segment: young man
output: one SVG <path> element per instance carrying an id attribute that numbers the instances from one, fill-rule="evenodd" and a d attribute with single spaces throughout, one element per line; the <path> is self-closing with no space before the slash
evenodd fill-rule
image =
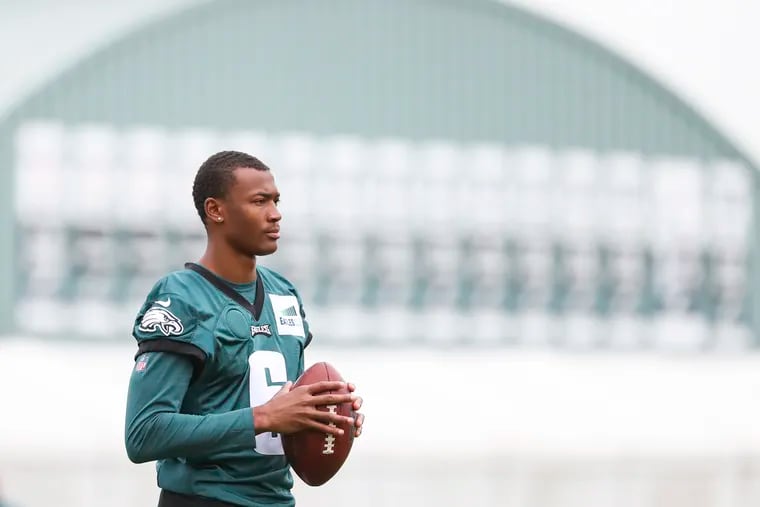
<path id="1" fill-rule="evenodd" d="M 292 382 L 304 371 L 304 350 L 312 339 L 298 292 L 283 276 L 256 264 L 256 257 L 275 252 L 280 234 L 279 193 L 268 167 L 248 154 L 228 150 L 213 155 L 201 165 L 193 185 L 193 200 L 207 233 L 207 248 L 200 260 L 157 281 L 136 317 L 133 332 L 139 347 L 130 381 L 126 415 L 125 438 L 128 457 L 135 463 L 157 460 L 158 485 L 162 489 L 158 507 L 213 506 L 295 506 L 291 490 L 293 482 L 279 436 L 309 428 L 340 435 L 330 423 L 350 422 L 357 436 L 361 433 L 363 414 L 348 418 L 318 410 L 317 406 L 351 401 L 358 412 L 363 402 L 348 383 L 349 395 L 326 394 L 344 383 L 326 382 L 292 389 Z"/>

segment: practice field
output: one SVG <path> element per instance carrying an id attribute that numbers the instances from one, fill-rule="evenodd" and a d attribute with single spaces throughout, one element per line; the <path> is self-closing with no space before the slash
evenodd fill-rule
<path id="1" fill-rule="evenodd" d="M 760 502 L 760 405 L 755 401 L 760 388 L 760 357 L 749 355 L 716 355 L 580 354 L 516 351 L 455 351 L 321 348 L 315 344 L 306 363 L 327 360 L 340 367 L 345 377 L 356 382 L 366 400 L 367 428 L 340 473 L 324 487 L 314 489 L 297 482 L 297 492 L 303 504 L 331 501 L 375 506 L 430 505 L 484 505 L 566 507 L 583 497 L 585 506 L 666 505 L 670 507 L 744 507 Z M 157 496 L 152 465 L 131 465 L 123 449 L 123 421 L 126 387 L 135 347 L 130 343 L 97 347 L 87 342 L 52 342 L 20 337 L 0 342 L 0 383 L 4 410 L 0 422 L 0 474 L 7 496 L 22 507 L 50 505 L 86 507 L 107 504 L 115 507 L 151 504 Z"/>

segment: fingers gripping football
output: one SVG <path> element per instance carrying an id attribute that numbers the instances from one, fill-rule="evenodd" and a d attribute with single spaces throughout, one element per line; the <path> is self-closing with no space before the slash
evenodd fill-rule
<path id="1" fill-rule="evenodd" d="M 358 437 L 361 435 L 364 422 L 364 415 L 358 411 L 362 408 L 363 400 L 361 397 L 357 397 L 353 402 L 353 406 L 352 406 L 354 418 L 354 436 Z M 347 383 L 348 391 L 352 393 L 356 390 L 356 386 L 351 383 Z"/>
<path id="2" fill-rule="evenodd" d="M 257 433 L 262 432 L 273 432 L 283 434 L 293 433 L 307 429 L 313 429 L 336 435 L 340 435 L 345 432 L 339 427 L 348 424 L 353 427 L 355 419 L 332 412 L 316 408 L 322 406 L 338 405 L 344 403 L 353 403 L 357 397 L 351 393 L 340 394 L 336 393 L 326 394 L 319 394 L 328 391 L 346 391 L 346 383 L 337 381 L 326 381 L 294 388 L 289 381 L 270 401 L 259 407 L 254 407 L 254 419 Z"/>
<path id="3" fill-rule="evenodd" d="M 337 370 L 330 363 L 321 362 L 313 365 L 300 376 L 293 389 L 294 392 L 304 388 L 311 410 L 316 409 L 319 414 L 311 413 L 313 420 L 320 421 L 306 430 L 282 435 L 282 444 L 285 455 L 292 468 L 305 483 L 314 486 L 323 484 L 337 473 L 347 458 L 355 436 L 359 431 L 363 417 L 355 411 L 362 406 L 361 398 L 353 394 L 353 385 L 346 384 Z"/>

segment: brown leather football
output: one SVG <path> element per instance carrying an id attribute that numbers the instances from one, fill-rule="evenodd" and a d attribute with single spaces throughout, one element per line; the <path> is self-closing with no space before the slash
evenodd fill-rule
<path id="1" fill-rule="evenodd" d="M 354 428 L 345 422 L 337 426 L 344 430 L 343 434 L 338 436 L 314 430 L 305 430 L 292 434 L 282 435 L 282 443 L 285 454 L 293 470 L 309 486 L 319 486 L 325 483 L 335 475 L 342 466 L 347 458 L 351 449 L 354 437 Z M 343 381 L 342 377 L 333 366 L 325 362 L 320 362 L 311 366 L 298 378 L 293 387 L 311 384 L 322 381 Z M 352 404 L 348 402 L 336 405 L 320 406 L 319 410 L 334 411 L 341 415 L 354 417 Z M 347 389 L 340 391 L 326 391 L 330 393 L 348 393 Z"/>

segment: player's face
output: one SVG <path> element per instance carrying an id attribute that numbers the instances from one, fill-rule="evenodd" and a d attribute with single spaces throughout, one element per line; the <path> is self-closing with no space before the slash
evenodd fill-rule
<path id="1" fill-rule="evenodd" d="M 279 223 L 282 217 L 277 208 L 280 196 L 271 172 L 248 168 L 239 168 L 234 171 L 235 181 L 228 191 L 225 206 L 226 237 L 236 250 L 251 256 L 259 256 L 271 254 L 276 251 L 280 232 Z"/>

